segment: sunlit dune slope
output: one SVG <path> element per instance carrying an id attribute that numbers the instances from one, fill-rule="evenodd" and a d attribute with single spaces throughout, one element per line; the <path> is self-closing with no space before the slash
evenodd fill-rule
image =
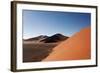
<path id="1" fill-rule="evenodd" d="M 90 46 L 91 41 L 90 38 L 91 40 L 90 36 L 91 38 L 91 31 L 89 27 L 83 29 L 79 32 L 78 32 L 74 35 L 60 44 L 54 48 L 53 47 L 53 52 L 47 57 L 42 61 L 58 61 L 62 60 L 60 61 L 65 60 L 77 60 L 86 59 L 90 59 L 91 57 L 91 51 L 90 53 L 91 49 L 91 46 L 90 48 L 91 45 Z"/>

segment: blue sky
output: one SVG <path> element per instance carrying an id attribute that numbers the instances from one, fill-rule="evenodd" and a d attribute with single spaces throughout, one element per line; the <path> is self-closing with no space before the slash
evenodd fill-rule
<path id="1" fill-rule="evenodd" d="M 67 36 L 71 36 L 82 29 L 83 28 L 90 26 L 91 22 L 91 14 L 89 13 L 82 13 L 70 12 L 66 12 L 50 11 L 45 11 L 29 10 L 23 10 L 23 16 L 22 14 L 23 20 L 23 38 L 25 39 L 35 37 L 41 35 L 46 35 L 50 36 L 56 34 L 56 33 L 60 33 Z"/>

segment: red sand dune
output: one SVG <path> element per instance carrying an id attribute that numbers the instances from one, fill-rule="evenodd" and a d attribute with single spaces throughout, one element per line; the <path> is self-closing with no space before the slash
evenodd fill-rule
<path id="1" fill-rule="evenodd" d="M 54 48 L 53 47 L 53 52 L 46 58 L 42 61 L 54 61 L 69 60 L 77 60 L 86 59 L 90 59 L 91 57 L 91 52 L 89 51 L 91 51 L 90 47 L 91 49 L 90 45 L 91 47 L 90 43 L 91 42 L 90 39 L 91 32 L 90 34 L 91 31 L 89 27 L 87 28 L 86 28 L 82 30 L 79 32 L 78 32 L 74 35 L 60 44 Z"/>

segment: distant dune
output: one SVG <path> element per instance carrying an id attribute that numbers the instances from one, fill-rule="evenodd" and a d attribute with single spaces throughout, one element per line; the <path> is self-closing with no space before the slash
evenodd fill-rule
<path id="1" fill-rule="evenodd" d="M 41 35 L 39 36 L 27 39 L 24 39 L 24 41 L 36 41 L 37 42 L 38 41 L 39 42 L 44 39 L 49 37 L 45 35 Z"/>
<path id="2" fill-rule="evenodd" d="M 51 36 L 42 35 L 35 37 L 27 39 L 24 39 L 24 42 L 34 42 L 37 43 L 35 42 L 42 43 L 40 42 L 45 43 L 54 43 L 63 41 L 69 38 L 68 36 L 65 36 L 59 33 L 55 34 Z"/>
<path id="3" fill-rule="evenodd" d="M 57 46 L 53 48 L 53 52 L 50 53 L 52 54 L 48 54 L 50 55 L 43 60 L 44 61 L 58 61 L 63 60 L 61 61 L 66 60 L 77 60 L 86 59 L 90 59 L 91 57 L 91 44 L 90 46 L 91 42 L 90 40 L 91 38 L 91 30 L 88 26 L 87 28 L 83 29 L 79 32 L 78 32 L 74 35 L 68 39 L 61 43 Z"/>
<path id="4" fill-rule="evenodd" d="M 41 41 L 41 42 L 48 43 L 60 42 L 65 40 L 69 38 L 69 37 L 63 35 L 59 33 L 58 33 L 54 35 L 53 35 L 42 40 Z"/>

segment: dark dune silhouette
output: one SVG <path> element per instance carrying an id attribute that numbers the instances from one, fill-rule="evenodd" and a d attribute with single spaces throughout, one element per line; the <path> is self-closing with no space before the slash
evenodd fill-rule
<path id="1" fill-rule="evenodd" d="M 48 43 L 58 42 L 65 41 L 63 40 L 70 38 L 68 37 L 63 35 L 59 33 L 57 34 L 56 34 L 52 36 L 46 38 L 42 40 L 41 41 L 41 42 Z"/>
<path id="2" fill-rule="evenodd" d="M 63 41 L 69 38 L 68 36 L 65 36 L 59 33 L 55 34 L 51 36 L 42 35 L 35 37 L 27 39 L 24 39 L 24 41 L 36 41 L 46 43 L 54 43 Z"/>

